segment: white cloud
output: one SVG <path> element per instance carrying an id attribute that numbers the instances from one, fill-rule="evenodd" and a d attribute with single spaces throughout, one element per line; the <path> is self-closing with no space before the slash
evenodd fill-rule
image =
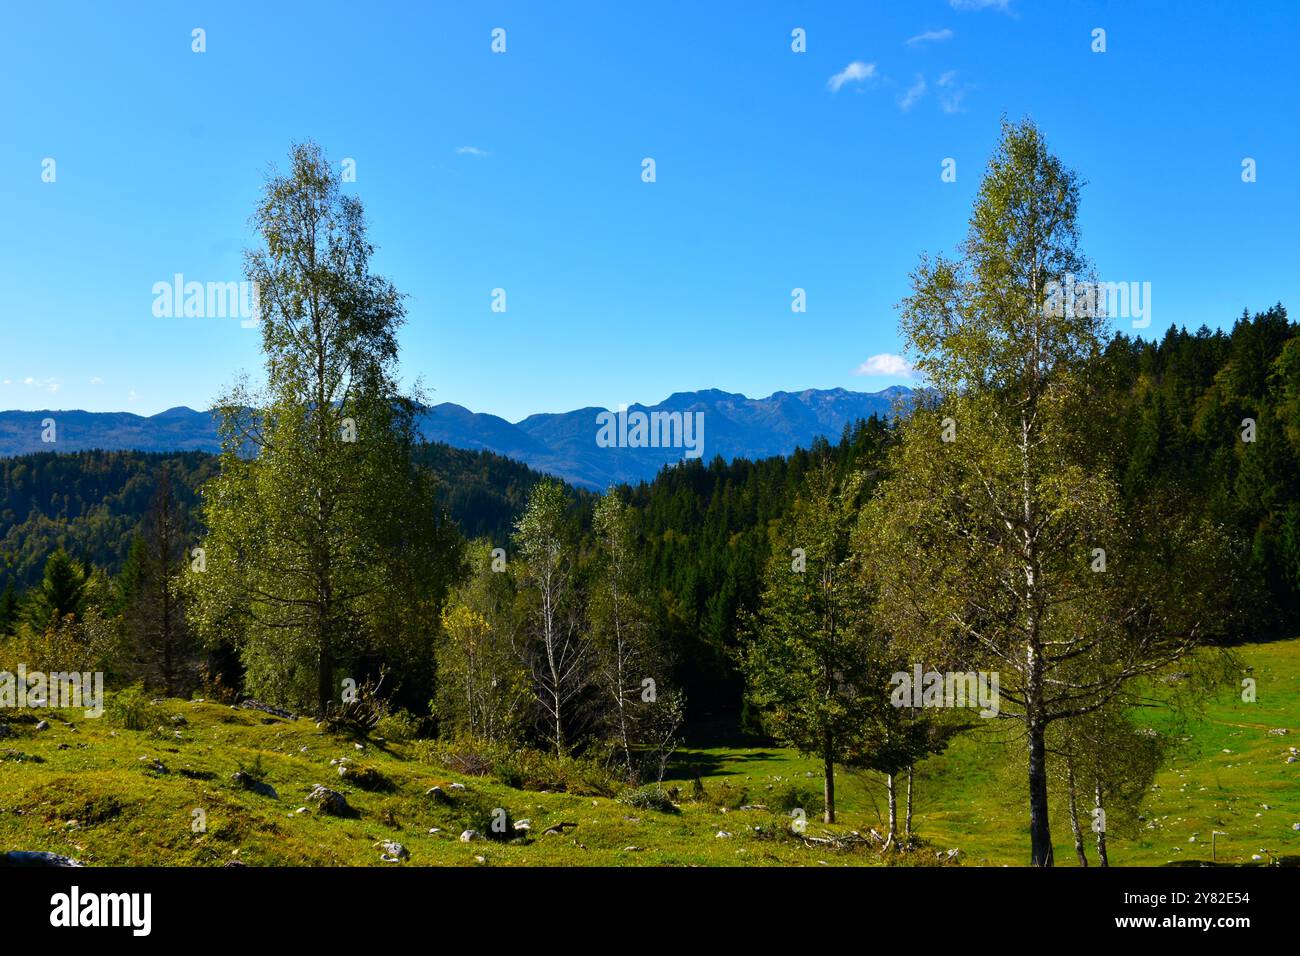
<path id="1" fill-rule="evenodd" d="M 899 107 L 904 111 L 908 111 L 925 94 L 927 87 L 926 81 L 922 75 L 918 74 L 915 82 L 905 93 L 899 100 Z"/>
<path id="2" fill-rule="evenodd" d="M 900 355 L 888 353 L 881 353 L 870 357 L 856 369 L 854 374 L 865 376 L 882 376 L 912 378 L 914 374 L 914 370 L 908 361 Z"/>
<path id="3" fill-rule="evenodd" d="M 90 379 L 89 382 L 90 385 L 95 386 L 101 385 L 105 382 L 101 377 L 95 376 Z"/>
<path id="4" fill-rule="evenodd" d="M 833 92 L 837 92 L 848 83 L 852 82 L 861 83 L 875 76 L 876 67 L 875 63 L 867 63 L 860 61 L 853 61 L 842 70 L 831 77 L 826 85 Z"/>
<path id="5" fill-rule="evenodd" d="M 944 113 L 951 114 L 959 112 L 961 103 L 966 93 L 966 89 L 955 85 L 957 71 L 953 70 L 944 73 L 936 80 L 936 85 L 941 88 L 939 95 L 940 106 Z"/>
<path id="6" fill-rule="evenodd" d="M 962 11 L 977 11 L 989 9 L 996 10 L 1000 12 L 1009 12 L 1010 0 L 949 0 L 949 4 L 952 9 Z"/>
<path id="7" fill-rule="evenodd" d="M 916 45 L 929 42 L 940 42 L 949 40 L 954 37 L 954 32 L 950 29 L 945 28 L 937 31 L 934 30 L 926 31 L 910 38 L 906 42 L 907 45 Z"/>
<path id="8" fill-rule="evenodd" d="M 21 381 L 24 386 L 36 388 L 53 393 L 60 389 L 61 384 L 57 379 L 51 378 L 38 379 L 32 376 L 27 376 Z M 5 383 L 7 385 L 12 384 L 12 380 L 6 378 Z"/>
<path id="9" fill-rule="evenodd" d="M 456 148 L 456 154 L 466 155 L 470 155 L 478 157 L 484 157 L 488 155 L 487 151 L 474 146 L 460 146 Z"/>

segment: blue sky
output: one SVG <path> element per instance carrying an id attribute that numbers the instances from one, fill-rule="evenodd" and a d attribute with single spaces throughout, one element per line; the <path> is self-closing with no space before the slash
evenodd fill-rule
<path id="1" fill-rule="evenodd" d="M 250 213 L 268 164 L 283 164 L 292 141 L 315 138 L 335 161 L 353 158 L 382 272 L 409 296 L 402 374 L 422 379 L 432 398 L 517 419 L 531 412 L 658 401 L 674 391 L 713 387 L 757 396 L 812 387 L 877 390 L 907 377 L 857 374 L 868 358 L 900 352 L 895 306 L 921 251 L 951 251 L 959 240 L 1002 114 L 1034 117 L 1058 154 L 1084 176 L 1083 245 L 1105 279 L 1152 283 L 1152 334 L 1172 324 L 1226 326 L 1243 310 L 1300 303 L 1300 106 L 1294 64 L 1300 4 L 1114 3 L 949 0 L 885 3 L 666 2 L 632 3 L 95 3 L 5 4 L 0 18 L 0 408 L 158 411 L 174 405 L 206 406 L 240 369 L 259 370 L 258 335 L 235 319 L 154 317 L 154 282 L 238 280 Z M 790 311 L 793 288 L 807 289 L 807 313 Z M 1242 158 L 1256 160 L 1257 182 L 1241 182 Z M 491 52 L 492 29 L 506 29 L 506 53 Z M 492 289 L 506 289 L 507 312 L 491 311 Z M 956 159 L 957 182 L 941 182 L 943 159 Z M 1091 52 L 1093 28 L 1106 30 L 1106 53 Z M 793 29 L 806 30 L 806 53 L 791 51 Z M 206 31 L 206 53 L 192 52 L 192 29 Z M 642 182 L 643 158 L 656 160 L 656 182 Z M 42 182 L 44 159 L 55 159 L 55 182 Z"/>

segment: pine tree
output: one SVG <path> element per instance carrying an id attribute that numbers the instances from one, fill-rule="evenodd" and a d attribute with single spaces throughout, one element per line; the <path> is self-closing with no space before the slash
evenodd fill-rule
<path id="1" fill-rule="evenodd" d="M 32 630 L 40 633 L 69 617 L 80 618 L 86 607 L 90 574 L 88 569 L 72 559 L 62 548 L 58 548 L 46 560 L 42 581 L 28 595 L 24 604 L 23 617 Z"/>
<path id="2" fill-rule="evenodd" d="M 178 581 L 186 564 L 186 549 L 180 513 L 173 492 L 170 471 L 164 467 L 159 472 L 149 512 L 133 545 L 123 577 L 123 623 L 128 645 L 135 660 L 135 669 L 147 686 L 157 688 L 170 697 L 184 693 L 193 672 L 195 646 Z"/>
<path id="3" fill-rule="evenodd" d="M 760 608 L 750 623 L 749 643 L 741 658 L 749 700 L 761 713 L 763 726 L 783 743 L 822 761 L 825 822 L 836 821 L 835 764 L 861 759 L 861 751 L 882 708 L 881 680 L 866 624 L 866 596 L 850 558 L 850 539 L 857 512 L 858 479 L 841 488 L 829 461 L 812 470 L 779 535 L 767 567 Z"/>
<path id="4" fill-rule="evenodd" d="M 5 591 L 0 596 L 0 636 L 12 635 L 19 621 L 20 613 L 20 603 L 17 591 L 12 580 L 6 583 Z"/>

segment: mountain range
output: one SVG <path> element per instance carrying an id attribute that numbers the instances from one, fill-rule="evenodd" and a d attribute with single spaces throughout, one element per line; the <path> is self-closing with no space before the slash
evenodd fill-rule
<path id="1" fill-rule="evenodd" d="M 715 389 L 675 393 L 654 406 L 636 404 L 614 413 L 593 406 L 562 413 L 533 414 L 516 423 L 447 402 L 425 409 L 419 423 L 425 439 L 465 449 L 492 451 L 582 487 L 601 490 L 613 483 L 649 480 L 662 468 L 697 450 L 704 459 L 764 458 L 809 446 L 819 435 L 836 441 L 847 423 L 873 415 L 888 416 L 913 393 L 910 388 L 895 386 L 872 394 L 837 389 L 778 392 L 760 400 Z M 0 411 L 0 458 L 43 451 L 122 450 L 159 451 L 195 450 L 213 452 L 220 450 L 212 415 L 181 406 L 147 417 L 124 412 L 48 411 Z M 685 423 L 685 432 L 674 434 L 674 447 L 647 447 L 647 438 L 637 434 L 637 421 L 655 424 L 649 434 Z M 46 418 L 55 420 L 55 442 L 44 440 Z M 702 442 L 694 444 L 699 435 L 691 427 L 702 422 Z"/>

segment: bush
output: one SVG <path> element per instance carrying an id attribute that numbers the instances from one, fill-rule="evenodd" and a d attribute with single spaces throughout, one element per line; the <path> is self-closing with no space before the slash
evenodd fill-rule
<path id="1" fill-rule="evenodd" d="M 406 711 L 397 711 L 381 718 L 375 729 L 377 735 L 387 740 L 397 742 L 405 742 L 415 740 L 422 736 L 422 721 Z"/>
<path id="2" fill-rule="evenodd" d="M 139 683 L 110 694 L 106 708 L 106 715 L 113 724 L 127 730 L 138 731 L 151 731 L 166 720 L 165 711 L 159 706 L 154 704 Z"/>
<path id="3" fill-rule="evenodd" d="M 463 775 L 480 777 L 488 775 L 509 753 L 508 748 L 501 744 L 469 738 L 422 740 L 416 743 L 415 752 L 417 759 Z"/>
<path id="4" fill-rule="evenodd" d="M 802 809 L 810 816 L 821 813 L 824 808 L 824 797 L 821 791 L 809 785 L 789 783 L 775 791 L 773 797 L 767 802 L 770 809 L 788 813 L 796 809 Z"/>
<path id="5" fill-rule="evenodd" d="M 750 802 L 748 791 L 744 788 L 736 788 L 724 781 L 710 789 L 697 776 L 692 785 L 692 801 L 719 809 L 736 810 Z"/>
<path id="6" fill-rule="evenodd" d="M 588 756 L 574 757 L 566 755 L 561 757 L 531 748 L 512 748 L 504 744 L 458 737 L 452 740 L 421 741 L 416 744 L 416 754 L 418 758 L 458 774 L 481 777 L 488 776 L 513 789 L 536 791 L 560 791 L 582 796 L 614 796 L 621 787 L 618 778 L 597 759 Z"/>
<path id="7" fill-rule="evenodd" d="M 620 794 L 618 798 L 620 802 L 636 809 L 654 811 L 663 813 L 678 814 L 679 810 L 669 797 L 668 793 L 660 786 L 656 784 L 627 790 Z"/>
<path id="8" fill-rule="evenodd" d="M 339 770 L 340 779 L 364 790 L 378 792 L 390 792 L 396 789 L 392 781 L 376 768 L 363 765 L 354 765 L 349 763 L 340 765 Z"/>
<path id="9" fill-rule="evenodd" d="M 493 776 L 500 782 L 515 789 L 535 791 L 560 791 L 582 796 L 614 796 L 620 789 L 620 781 L 600 760 L 587 756 L 578 757 L 562 756 L 531 749 L 519 749 L 508 754 L 494 767 Z"/>

